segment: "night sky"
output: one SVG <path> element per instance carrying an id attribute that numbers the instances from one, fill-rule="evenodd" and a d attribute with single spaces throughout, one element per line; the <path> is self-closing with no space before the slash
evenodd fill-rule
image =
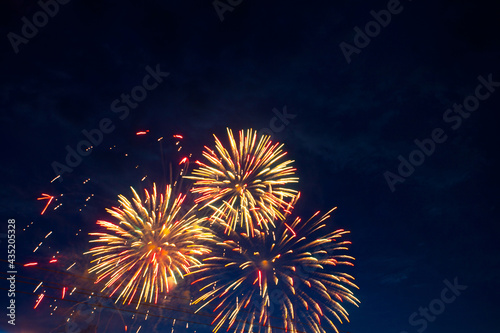
<path id="1" fill-rule="evenodd" d="M 213 134 L 225 139 L 227 126 L 235 131 L 252 128 L 282 143 L 297 168 L 301 198 L 294 212 L 304 217 L 339 206 L 330 223 L 351 231 L 351 254 L 357 259 L 348 272 L 356 277 L 360 307 L 346 306 L 352 322 L 337 326 L 342 333 L 389 333 L 498 332 L 500 229 L 498 225 L 500 67 L 499 8 L 490 1 L 288 1 L 135 1 L 59 0 L 49 16 L 41 8 L 52 1 L 4 0 L 0 11 L 1 43 L 0 101 L 2 133 L 1 271 L 1 332 L 124 332 L 124 325 L 133 333 L 143 324 L 142 332 L 170 332 L 176 317 L 175 332 L 211 332 L 210 326 L 185 322 L 211 322 L 188 312 L 195 310 L 174 299 L 163 307 L 150 309 L 161 317 L 148 318 L 125 311 L 116 311 L 108 304 L 88 320 L 81 314 L 77 327 L 68 327 L 67 316 L 87 295 L 75 293 L 61 301 L 61 287 L 70 284 L 78 289 L 100 291 L 85 272 L 90 233 L 99 230 L 96 220 L 110 218 L 104 209 L 117 204 L 118 193 L 130 196 L 130 185 L 141 191 L 155 183 L 166 185 L 183 155 L 199 160 L 204 146 L 214 147 Z M 16 221 L 16 326 L 8 325 L 7 227 L 9 218 Z M 68 148 L 75 151 L 88 132 L 100 127 L 105 131 L 89 153 L 70 167 L 66 161 Z M 41 215 L 47 201 L 37 200 L 44 193 L 57 197 Z M 45 291 L 47 297 L 33 310 L 39 294 Z M 177 146 L 176 133 L 184 137 Z M 53 181 L 63 165 L 64 173 Z M 37 266 L 22 267 L 33 261 Z"/>

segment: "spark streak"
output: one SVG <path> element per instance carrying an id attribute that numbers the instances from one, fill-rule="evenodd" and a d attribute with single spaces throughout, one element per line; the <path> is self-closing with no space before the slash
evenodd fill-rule
<path id="1" fill-rule="evenodd" d="M 41 213 L 42 216 L 50 204 L 51 202 L 54 198 L 54 196 L 51 196 L 47 194 L 43 193 L 42 192 L 42 197 L 36 199 L 39 200 L 48 200 L 48 201 L 45 207 Z"/>
<path id="2" fill-rule="evenodd" d="M 35 310 L 43 299 L 45 295 L 43 294 L 41 294 L 38 299 L 34 307 Z"/>

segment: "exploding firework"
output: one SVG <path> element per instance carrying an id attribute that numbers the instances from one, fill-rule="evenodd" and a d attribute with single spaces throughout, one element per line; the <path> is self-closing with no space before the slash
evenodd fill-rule
<path id="1" fill-rule="evenodd" d="M 195 201 L 202 204 L 202 208 L 209 207 L 213 209 L 211 220 L 226 224 L 226 233 L 241 226 L 249 234 L 253 235 L 255 226 L 263 230 L 269 229 L 268 223 L 274 227 L 273 221 L 284 219 L 284 214 L 291 208 L 290 203 L 298 192 L 285 185 L 298 182 L 298 178 L 293 177 L 296 169 L 291 166 L 292 160 L 282 161 L 287 153 L 283 151 L 283 145 L 278 143 L 273 144 L 268 136 L 261 136 L 258 140 L 256 130 L 239 131 L 239 142 L 237 143 L 231 130 L 227 129 L 231 149 L 226 149 L 218 138 L 214 134 L 216 145 L 216 152 L 205 146 L 204 157 L 208 160 L 208 164 L 196 161 L 199 167 L 192 172 L 192 176 L 186 177 L 196 181 L 191 191 L 200 195 Z"/>
<path id="2" fill-rule="evenodd" d="M 200 305 L 198 311 L 209 304 L 213 305 L 217 314 L 212 323 L 216 333 L 223 325 L 237 332 L 265 332 L 302 331 L 325 332 L 327 326 L 338 332 L 334 321 L 348 320 L 348 313 L 342 303 L 351 303 L 357 306 L 358 300 L 348 287 L 359 288 L 352 282 L 354 278 L 348 274 L 337 271 L 339 265 L 352 265 L 353 257 L 336 253 L 347 248 L 351 241 L 339 240 L 349 232 L 342 229 L 331 232 L 324 231 L 327 227 L 325 223 L 333 209 L 315 221 L 318 212 L 304 223 L 298 217 L 290 224 L 283 222 L 274 230 L 256 231 L 254 237 L 233 232 L 217 244 L 219 249 L 214 251 L 213 256 L 205 258 L 203 264 L 191 273 L 200 276 L 192 283 L 201 286 L 202 295 L 192 303 Z"/>
<path id="3" fill-rule="evenodd" d="M 103 290 L 112 289 L 111 296 L 121 289 L 117 301 L 121 298 L 130 304 L 138 291 L 137 309 L 141 301 L 157 302 L 159 293 L 169 291 L 170 286 L 177 284 L 177 278 L 183 278 L 190 270 L 190 266 L 200 264 L 197 256 L 206 254 L 211 251 L 203 244 L 212 237 L 210 232 L 199 224 L 203 221 L 193 213 L 195 205 L 182 216 L 181 209 L 186 196 L 181 194 L 176 197 L 172 196 L 172 186 L 167 186 L 165 193 L 158 195 L 154 184 L 152 195 L 146 189 L 144 202 L 132 187 L 134 196 L 131 203 L 124 195 L 119 195 L 120 208 L 106 209 L 119 223 L 103 221 L 96 222 L 102 227 L 107 228 L 108 233 L 89 233 L 99 238 L 90 241 L 105 244 L 93 248 L 86 253 L 96 257 L 90 262 L 95 264 L 88 272 L 95 272 L 98 276 L 96 283 L 107 279 Z"/>

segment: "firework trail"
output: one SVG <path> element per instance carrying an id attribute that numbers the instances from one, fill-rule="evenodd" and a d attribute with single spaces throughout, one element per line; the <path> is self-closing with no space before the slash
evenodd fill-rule
<path id="1" fill-rule="evenodd" d="M 164 194 L 158 194 L 154 184 L 152 195 L 146 189 L 144 202 L 132 187 L 133 195 L 132 202 L 122 195 L 118 195 L 121 208 L 114 207 L 106 210 L 119 222 L 97 221 L 100 226 L 107 229 L 107 233 L 99 232 L 89 234 L 98 238 L 90 241 L 104 244 L 93 248 L 86 253 L 96 257 L 90 262 L 95 264 L 88 272 L 95 272 L 98 276 L 96 283 L 106 280 L 103 290 L 112 289 L 110 296 L 121 290 L 116 301 L 122 298 L 130 304 L 138 291 L 137 309 L 141 301 L 157 303 L 159 293 L 168 292 L 171 285 L 176 284 L 179 277 L 183 278 L 185 274 L 190 272 L 190 266 L 201 264 L 197 257 L 211 252 L 203 243 L 211 239 L 212 235 L 209 231 L 200 225 L 203 219 L 198 218 L 193 212 L 197 206 L 192 207 L 182 217 L 180 212 L 186 197 L 182 193 L 175 197 L 171 186 L 167 186 Z"/>
<path id="2" fill-rule="evenodd" d="M 215 307 L 216 317 L 213 321 L 215 333 L 224 325 L 236 332 L 266 332 L 301 331 L 326 332 L 323 327 L 330 327 L 338 332 L 334 321 L 348 320 L 348 313 L 342 303 L 350 303 L 356 306 L 359 301 L 348 287 L 359 288 L 352 282 L 355 278 L 345 273 L 337 271 L 338 266 L 345 265 L 354 266 L 351 262 L 355 258 L 336 252 L 347 249 L 351 242 L 339 240 L 349 232 L 342 229 L 327 233 L 325 222 L 335 208 L 316 220 L 319 211 L 304 223 L 298 216 L 290 225 L 285 221 L 274 230 L 257 231 L 253 237 L 243 233 L 239 234 L 233 231 L 217 244 L 213 256 L 203 259 L 204 263 L 193 270 L 193 274 L 199 278 L 192 283 L 198 285 L 202 294 L 192 304 L 199 304 L 198 311 L 210 303 Z"/>
<path id="3" fill-rule="evenodd" d="M 203 204 L 201 208 L 210 207 L 213 211 L 210 220 L 225 223 L 227 233 L 239 227 L 243 227 L 247 234 L 254 235 L 254 228 L 265 230 L 269 228 L 270 223 L 274 228 L 274 221 L 283 219 L 287 209 L 291 208 L 289 204 L 298 192 L 285 185 L 298 182 L 298 178 L 293 176 L 296 169 L 289 165 L 294 161 L 283 159 L 287 153 L 283 151 L 283 144 L 272 143 L 269 136 L 262 136 L 258 138 L 255 130 L 239 131 L 239 142 L 236 141 L 231 130 L 227 129 L 230 144 L 230 148 L 226 149 L 220 140 L 214 135 L 216 144 L 215 151 L 205 146 L 204 157 L 208 160 L 208 164 L 197 161 L 198 167 L 192 171 L 192 175 L 185 177 L 196 180 L 191 191 L 200 195 L 195 202 Z"/>

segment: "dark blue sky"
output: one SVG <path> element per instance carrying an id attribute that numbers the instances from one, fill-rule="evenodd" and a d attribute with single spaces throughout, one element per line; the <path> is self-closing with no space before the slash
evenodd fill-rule
<path id="1" fill-rule="evenodd" d="M 352 252 L 357 261 L 351 272 L 356 278 L 360 308 L 349 307 L 351 324 L 339 325 L 340 331 L 353 333 L 448 332 L 496 332 L 499 294 L 498 160 L 498 136 L 500 96 L 500 56 L 498 8 L 489 1 L 364 1 L 219 1 L 236 5 L 219 16 L 211 1 L 66 1 L 60 0 L 58 12 L 44 22 L 38 2 L 6 0 L 0 9 L 1 43 L 0 105 L 2 121 L 2 232 L 7 233 L 7 219 L 16 219 L 16 262 L 39 262 L 38 268 L 18 267 L 16 331 L 6 322 L 7 290 L 1 289 L 2 309 L 0 328 L 7 332 L 68 332 L 61 312 L 74 304 L 58 301 L 61 309 L 49 317 L 53 301 L 43 300 L 38 309 L 32 310 L 37 296 L 30 294 L 40 281 L 65 284 L 72 278 L 40 268 L 63 270 L 76 261 L 75 274 L 84 271 L 82 253 L 89 249 L 87 233 L 96 230 L 95 220 L 107 218 L 104 208 L 115 204 L 118 193 L 129 194 L 129 186 L 139 188 L 168 179 L 168 162 L 178 163 L 173 134 L 184 134 L 183 149 L 199 159 L 204 145 L 213 146 L 212 133 L 224 137 L 226 128 L 274 128 L 273 138 L 283 143 L 298 169 L 302 198 L 296 210 L 303 217 L 338 205 L 333 221 L 336 227 L 351 230 Z M 59 182 L 53 169 L 54 161 L 65 164 L 66 145 L 74 149 L 85 137 L 82 131 L 96 129 L 105 118 L 111 128 L 98 145 Z M 169 73 L 145 81 L 151 90 L 134 89 L 136 96 L 146 90 L 144 101 L 126 106 L 120 95 L 128 94 L 155 70 Z M 115 319 L 107 329 L 105 319 L 80 326 L 83 332 L 114 331 Z M 360 36 L 375 13 L 393 11 L 387 25 L 368 24 L 369 36 Z M 40 217 L 45 202 L 35 200 L 43 193 L 62 196 Z M 163 316 L 198 321 L 198 317 L 163 309 Z M 468 288 L 454 294 L 444 291 L 455 279 Z M 157 323 L 156 330 L 170 332 L 172 319 Z M 42 22 L 36 32 L 22 27 L 35 18 Z M 7 260 L 7 240 L 0 237 L 1 259 Z M 439 314 L 426 317 L 418 309 L 431 306 Z M 290 115 L 285 124 L 272 119 L 285 111 Z M 47 264 L 55 251 L 60 251 L 58 266 Z M 209 328 L 191 325 L 188 331 L 209 332 Z M 415 140 L 426 143 L 427 155 L 420 152 Z M 125 314 L 133 333 L 140 326 Z M 60 289 L 47 289 L 47 295 L 60 296 Z M 2 263 L 1 278 L 6 278 L 7 263 Z M 140 130 L 150 130 L 145 136 L 134 135 Z M 165 137 L 161 147 L 156 140 Z M 42 240 L 40 250 L 32 252 Z"/>

